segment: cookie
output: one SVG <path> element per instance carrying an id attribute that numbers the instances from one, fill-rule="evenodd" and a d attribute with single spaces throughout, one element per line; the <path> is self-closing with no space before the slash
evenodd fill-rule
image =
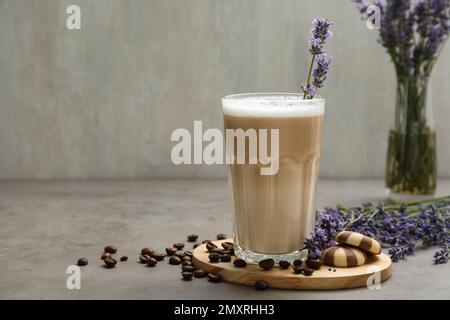
<path id="1" fill-rule="evenodd" d="M 381 253 L 381 247 L 378 241 L 370 237 L 364 235 L 360 233 L 349 231 L 341 231 L 336 237 L 336 242 L 356 247 L 372 255 L 377 255 Z"/>
<path id="2" fill-rule="evenodd" d="M 367 254 L 363 251 L 357 248 L 352 247 L 348 246 L 335 246 L 322 250 L 321 259 L 324 264 L 329 266 L 340 267 L 356 267 L 364 264 L 367 260 Z"/>

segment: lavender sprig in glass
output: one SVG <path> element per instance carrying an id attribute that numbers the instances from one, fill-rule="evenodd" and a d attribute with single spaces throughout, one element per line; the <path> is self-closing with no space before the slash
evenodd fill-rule
<path id="1" fill-rule="evenodd" d="M 311 99 L 315 96 L 317 89 L 322 87 L 327 78 L 328 69 L 331 63 L 331 58 L 327 57 L 324 47 L 326 40 L 332 38 L 332 33 L 330 28 L 333 22 L 323 18 L 316 18 L 313 22 L 314 27 L 311 30 L 311 38 L 309 41 L 310 46 L 309 51 L 312 56 L 306 85 L 301 86 L 304 93 L 304 99 Z M 313 71 L 315 61 L 317 66 Z M 311 76 L 313 77 L 311 82 Z"/>

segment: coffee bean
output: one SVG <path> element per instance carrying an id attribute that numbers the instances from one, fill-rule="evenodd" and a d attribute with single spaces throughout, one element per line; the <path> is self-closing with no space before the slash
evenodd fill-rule
<path id="1" fill-rule="evenodd" d="M 175 255 L 176 256 L 180 258 L 181 260 L 184 256 L 185 255 L 181 252 L 176 252 Z"/>
<path id="2" fill-rule="evenodd" d="M 185 261 L 187 260 L 183 261 L 182 262 L 182 266 L 192 266 L 192 262 L 190 261 Z"/>
<path id="3" fill-rule="evenodd" d="M 304 268 L 300 266 L 295 266 L 294 264 L 294 273 L 296 274 L 300 274 L 302 273 Z"/>
<path id="4" fill-rule="evenodd" d="M 206 245 L 207 250 L 211 252 L 213 249 L 217 249 L 218 248 L 214 243 L 210 242 L 209 241 Z"/>
<path id="5" fill-rule="evenodd" d="M 144 264 L 144 263 L 148 263 L 147 262 L 151 257 L 147 255 L 142 255 L 140 256 L 139 257 L 139 261 Z"/>
<path id="6" fill-rule="evenodd" d="M 128 260 L 128 257 L 126 256 L 122 256 L 120 259 L 121 262 L 124 262 Z"/>
<path id="7" fill-rule="evenodd" d="M 223 240 L 227 239 L 227 235 L 223 233 L 220 233 L 216 236 L 217 240 Z"/>
<path id="8" fill-rule="evenodd" d="M 279 265 L 281 269 L 288 269 L 290 266 L 291 265 L 289 261 L 279 261 Z"/>
<path id="9" fill-rule="evenodd" d="M 202 240 L 202 244 L 205 244 L 211 242 L 211 240 Z"/>
<path id="10" fill-rule="evenodd" d="M 188 235 L 187 238 L 188 242 L 193 242 L 197 241 L 197 240 L 199 236 L 196 234 L 190 234 L 192 235 Z"/>
<path id="11" fill-rule="evenodd" d="M 231 255 L 231 251 L 230 250 L 222 249 L 217 253 L 224 255 L 223 254 Z"/>
<path id="12" fill-rule="evenodd" d="M 194 276 L 197 278 L 202 278 L 206 276 L 206 272 L 204 270 L 200 269 L 194 271 Z"/>
<path id="13" fill-rule="evenodd" d="M 245 268 L 247 265 L 246 261 L 242 259 L 235 259 L 233 263 L 236 268 Z"/>
<path id="14" fill-rule="evenodd" d="M 195 243 L 194 245 L 193 243 L 193 249 L 197 248 L 200 244 L 199 243 Z"/>
<path id="15" fill-rule="evenodd" d="M 269 270 L 273 267 L 275 263 L 274 260 L 269 258 L 270 259 L 265 259 L 260 261 L 259 264 L 260 267 L 265 270 Z"/>
<path id="16" fill-rule="evenodd" d="M 222 254 L 222 250 L 224 250 L 217 247 L 216 248 L 212 248 L 210 251 L 212 254 L 212 252 L 220 254 Z"/>
<path id="17" fill-rule="evenodd" d="M 311 276 L 313 273 L 315 271 L 309 268 L 305 267 L 303 270 L 303 274 L 306 276 Z"/>
<path id="18" fill-rule="evenodd" d="M 222 256 L 221 254 L 220 261 L 223 262 L 230 262 L 231 260 L 231 256 L 228 254 L 223 254 Z"/>
<path id="19" fill-rule="evenodd" d="M 184 254 L 185 256 L 192 257 L 193 255 L 194 254 L 190 251 L 185 251 Z"/>
<path id="20" fill-rule="evenodd" d="M 255 288 L 258 290 L 266 290 L 268 287 L 268 283 L 262 280 L 259 280 L 255 282 Z"/>
<path id="21" fill-rule="evenodd" d="M 221 255 L 217 253 L 211 253 L 210 252 L 209 257 L 210 262 L 215 263 L 215 262 L 219 262 L 219 261 L 221 257 Z"/>
<path id="22" fill-rule="evenodd" d="M 170 256 L 174 255 L 177 251 L 177 249 L 172 247 L 169 247 L 165 249 L 166 252 L 168 256 Z"/>
<path id="23" fill-rule="evenodd" d="M 117 248 L 115 246 L 109 245 L 105 247 L 104 250 L 104 251 L 108 253 L 115 254 L 117 252 Z"/>
<path id="24" fill-rule="evenodd" d="M 182 259 L 182 261 L 189 261 L 189 262 L 193 259 L 191 257 L 187 256 L 183 256 Z"/>
<path id="25" fill-rule="evenodd" d="M 88 259 L 84 257 L 83 257 L 79 259 L 78 258 L 77 265 L 80 266 L 86 266 L 88 263 Z"/>
<path id="26" fill-rule="evenodd" d="M 173 265 L 177 265 L 181 264 L 181 259 L 179 257 L 175 256 L 171 256 L 169 260 L 169 264 Z"/>
<path id="27" fill-rule="evenodd" d="M 141 252 L 142 255 L 146 255 L 151 256 L 155 254 L 155 251 L 150 248 L 146 247 L 142 249 Z"/>
<path id="28" fill-rule="evenodd" d="M 230 242 L 222 242 L 221 245 L 225 250 L 232 250 L 234 247 L 234 243 Z"/>
<path id="29" fill-rule="evenodd" d="M 114 258 L 110 257 L 108 257 L 103 260 L 105 265 L 105 267 L 110 268 L 114 268 L 117 262 Z"/>
<path id="30" fill-rule="evenodd" d="M 306 262 L 307 267 L 309 267 L 311 269 L 316 270 L 320 269 L 320 268 L 322 264 L 322 262 L 321 261 L 317 259 L 317 260 L 308 259 Z"/>
<path id="31" fill-rule="evenodd" d="M 175 243 L 174 245 L 173 243 L 173 247 L 174 247 L 178 250 L 182 250 L 184 248 L 185 244 L 183 243 Z"/>
<path id="32" fill-rule="evenodd" d="M 301 266 L 302 265 L 302 261 L 299 259 L 297 259 L 293 261 L 293 265 L 296 266 Z"/>
<path id="33" fill-rule="evenodd" d="M 157 260 L 155 258 L 151 258 L 151 256 L 147 261 L 147 266 L 152 267 L 153 267 L 157 264 Z"/>
<path id="34" fill-rule="evenodd" d="M 101 256 L 101 260 L 103 260 L 108 257 L 111 257 L 111 254 L 107 252 L 103 253 L 103 255 Z"/>
<path id="35" fill-rule="evenodd" d="M 165 260 L 163 259 L 167 256 L 165 254 L 161 253 L 156 253 L 150 256 L 158 261 L 160 261 Z"/>
<path id="36" fill-rule="evenodd" d="M 208 273 L 208 277 L 210 282 L 214 283 L 218 283 L 222 281 L 223 277 L 221 274 L 217 273 Z"/>
<path id="37" fill-rule="evenodd" d="M 192 272 L 182 272 L 182 279 L 186 281 L 188 281 L 192 280 L 192 279 L 194 275 L 194 273 Z"/>
<path id="38" fill-rule="evenodd" d="M 182 269 L 182 271 L 187 272 L 194 272 L 194 267 L 192 266 L 183 266 Z"/>

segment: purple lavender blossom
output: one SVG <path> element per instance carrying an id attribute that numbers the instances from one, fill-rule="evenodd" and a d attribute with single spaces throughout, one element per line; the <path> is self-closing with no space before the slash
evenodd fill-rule
<path id="1" fill-rule="evenodd" d="M 380 8 L 381 29 L 379 31 L 379 41 L 386 49 L 395 65 L 397 76 L 410 78 L 420 76 L 430 76 L 435 59 L 436 60 L 450 33 L 450 0 L 419 0 L 412 5 L 410 0 L 377 0 L 373 3 Z M 364 0 L 353 0 L 361 14 L 365 15 L 368 5 L 368 1 Z"/>
<path id="2" fill-rule="evenodd" d="M 311 38 L 309 42 L 310 44 L 310 50 L 311 54 L 315 55 L 323 53 L 323 47 L 325 44 L 326 40 L 332 37 L 332 33 L 329 29 L 333 22 L 327 20 L 323 18 L 317 18 L 312 21 L 314 26 L 311 30 Z"/>
<path id="3" fill-rule="evenodd" d="M 326 80 L 329 67 L 332 59 L 327 57 L 324 47 L 326 40 L 332 37 L 332 33 L 330 29 L 332 22 L 324 18 L 317 18 L 312 21 L 314 26 L 311 30 L 311 39 L 309 40 L 310 48 L 309 50 L 312 56 L 308 76 L 307 84 L 301 86 L 304 95 L 304 99 L 312 99 L 317 92 L 318 88 L 322 88 Z M 313 72 L 313 68 L 315 61 L 317 65 Z M 311 75 L 313 75 L 313 79 L 311 83 Z"/>
<path id="4" fill-rule="evenodd" d="M 331 65 L 332 59 L 325 54 L 327 53 L 323 53 L 316 58 L 317 67 L 314 69 L 313 74 L 313 78 L 312 85 L 317 88 L 321 88 L 326 80 L 329 67 Z"/>
<path id="5" fill-rule="evenodd" d="M 379 240 L 384 248 L 389 248 L 388 252 L 395 263 L 415 253 L 417 245 L 421 243 L 423 247 L 438 246 L 442 247 L 433 255 L 433 263 L 438 264 L 448 263 L 450 239 L 448 230 L 450 230 L 450 197 L 422 204 L 409 206 L 402 205 L 398 206 L 381 204 L 376 206 L 367 204 L 352 208 L 326 208 L 317 215 L 315 230 L 304 243 L 309 252 L 310 258 L 319 258 L 322 249 L 333 246 L 336 234 L 344 229 L 361 233 Z"/>

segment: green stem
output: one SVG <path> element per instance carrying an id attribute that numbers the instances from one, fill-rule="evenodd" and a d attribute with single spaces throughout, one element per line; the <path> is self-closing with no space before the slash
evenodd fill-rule
<path id="1" fill-rule="evenodd" d="M 312 57 L 309 69 L 307 83 L 307 87 L 310 84 L 312 71 L 315 58 L 316 54 L 313 54 Z M 305 91 L 303 99 L 306 99 L 307 94 Z"/>

